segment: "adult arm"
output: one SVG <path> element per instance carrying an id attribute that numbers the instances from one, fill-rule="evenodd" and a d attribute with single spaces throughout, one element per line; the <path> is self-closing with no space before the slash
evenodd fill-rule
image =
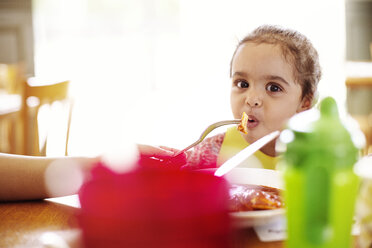
<path id="1" fill-rule="evenodd" d="M 84 171 L 88 171 L 92 165 L 101 159 L 98 157 L 53 157 L 29 156 L 0 153 L 0 201 L 32 200 L 76 194 L 80 187 L 83 180 Z M 172 156 L 177 150 L 165 147 L 157 147 L 139 144 L 138 149 L 141 155 L 150 157 L 153 156 L 162 158 Z"/>
<path id="2" fill-rule="evenodd" d="M 70 172 L 82 171 L 99 159 L 97 158 L 71 157 L 50 157 L 30 156 L 16 155 L 0 153 L 0 201 L 29 200 L 68 195 L 77 193 L 78 187 L 73 187 L 71 180 L 69 180 L 75 176 L 67 174 Z M 47 185 L 46 174 L 53 176 L 57 172 L 63 172 L 59 175 L 55 175 L 56 183 L 60 183 L 65 184 L 65 188 L 57 192 L 51 192 Z M 56 165 L 55 169 L 50 170 L 53 164 Z M 64 169 L 60 170 L 61 166 L 64 166 Z"/>

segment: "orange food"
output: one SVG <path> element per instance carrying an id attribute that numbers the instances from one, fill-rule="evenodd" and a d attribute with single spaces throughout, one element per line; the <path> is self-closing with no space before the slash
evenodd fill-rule
<path id="1" fill-rule="evenodd" d="M 244 111 L 242 115 L 241 121 L 237 127 L 237 129 L 241 132 L 245 134 L 247 134 L 248 130 L 247 128 L 248 116 Z"/>
<path id="2" fill-rule="evenodd" d="M 284 205 L 280 190 L 279 189 L 266 186 L 258 185 L 243 185 L 233 184 L 230 188 L 230 194 L 229 205 L 230 211 L 235 212 L 241 211 L 264 210 L 268 210 L 280 208 L 284 207 Z"/>

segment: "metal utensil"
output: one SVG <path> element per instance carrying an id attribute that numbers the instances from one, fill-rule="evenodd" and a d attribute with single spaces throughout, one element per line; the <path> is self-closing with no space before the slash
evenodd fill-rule
<path id="1" fill-rule="evenodd" d="M 237 166 L 247 158 L 272 140 L 279 136 L 280 132 L 278 131 L 274 131 L 264 136 L 253 143 L 235 155 L 224 163 L 215 171 L 214 175 L 217 176 L 222 176 L 229 172 L 229 171 Z"/>
<path id="2" fill-rule="evenodd" d="M 193 143 L 187 147 L 177 152 L 174 156 L 177 156 L 182 153 L 190 149 L 198 144 L 205 139 L 206 136 L 212 131 L 217 128 L 221 126 L 235 124 L 239 124 L 241 121 L 241 119 L 236 119 L 234 120 L 230 120 L 220 121 L 212 124 L 205 129 L 198 140 Z"/>

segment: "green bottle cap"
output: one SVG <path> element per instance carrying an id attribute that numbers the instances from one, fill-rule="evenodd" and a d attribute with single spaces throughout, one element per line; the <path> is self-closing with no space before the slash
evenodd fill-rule
<path id="1" fill-rule="evenodd" d="M 314 109 L 300 113 L 291 118 L 288 124 L 288 128 L 281 133 L 279 140 L 286 149 L 283 156 L 285 167 L 286 188 L 288 211 L 289 235 L 292 243 L 296 243 L 296 247 L 309 247 L 313 248 L 334 247 L 345 247 L 338 245 L 331 245 L 331 242 L 335 242 L 350 234 L 349 226 L 351 225 L 353 211 L 352 202 L 356 182 L 352 169 L 358 157 L 358 149 L 354 143 L 350 132 L 340 119 L 336 102 L 333 98 L 327 97 L 321 101 L 319 110 Z M 301 218 L 301 224 L 296 220 Z M 304 231 L 298 235 L 299 230 Z"/>
<path id="2" fill-rule="evenodd" d="M 284 156 L 289 165 L 300 166 L 312 166 L 305 157 L 311 157 L 314 161 L 316 157 L 327 167 L 331 166 L 335 169 L 339 168 L 352 167 L 357 160 L 358 154 L 358 149 L 354 144 L 350 133 L 340 120 L 337 105 L 333 98 L 327 97 L 320 102 L 320 111 L 315 109 L 303 112 L 291 118 L 288 124 L 288 128 L 281 133 L 280 141 L 286 144 L 286 150 Z"/>

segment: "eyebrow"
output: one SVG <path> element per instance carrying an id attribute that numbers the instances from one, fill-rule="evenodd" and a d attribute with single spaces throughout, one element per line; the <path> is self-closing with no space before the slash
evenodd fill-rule
<path id="1" fill-rule="evenodd" d="M 268 80 L 275 80 L 280 81 L 288 85 L 290 84 L 283 78 L 279 76 L 272 75 L 268 75 L 263 77 L 265 78 L 263 79 Z M 248 74 L 244 72 L 236 71 L 232 76 L 232 77 L 236 76 L 247 77 L 248 75 Z"/>
<path id="2" fill-rule="evenodd" d="M 290 84 L 283 78 L 279 76 L 272 75 L 269 75 L 264 77 L 266 80 L 277 80 L 282 82 L 288 85 Z"/>
<path id="3" fill-rule="evenodd" d="M 237 71 L 236 73 L 235 71 L 231 77 L 232 77 L 236 76 L 247 77 L 247 74 L 246 73 Z"/>

